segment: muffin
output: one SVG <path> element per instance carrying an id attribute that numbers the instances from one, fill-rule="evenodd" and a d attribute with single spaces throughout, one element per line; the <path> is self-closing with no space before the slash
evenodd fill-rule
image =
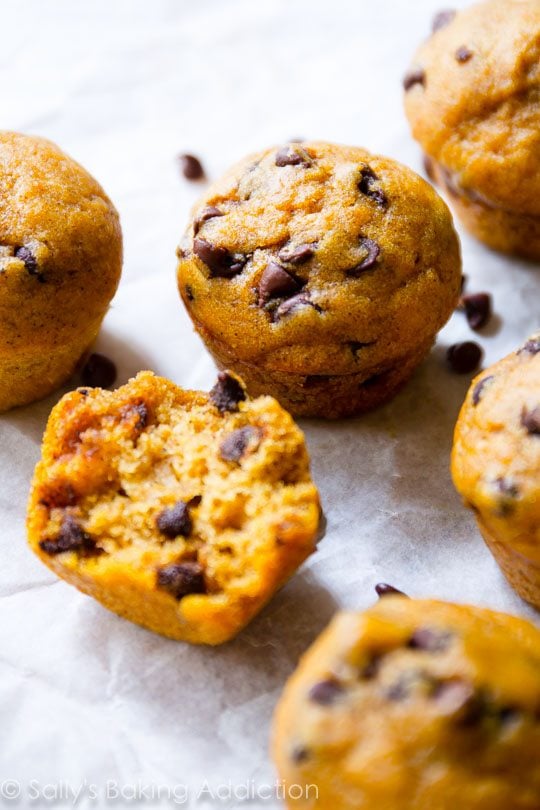
<path id="1" fill-rule="evenodd" d="M 310 810 L 516 810 L 538 810 L 540 800 L 540 631 L 524 620 L 483 609 L 440 602 L 388 596 L 364 613 L 345 612 L 338 614 L 301 661 L 286 686 L 274 716 L 273 752 L 289 807 Z"/>
<path id="2" fill-rule="evenodd" d="M 360 414 L 393 397 L 428 352 L 436 334 L 449 317 L 458 300 L 461 278 L 459 243 L 447 207 L 429 185 L 409 169 L 389 159 L 372 155 L 361 148 L 311 142 L 268 149 L 241 162 L 210 188 L 197 205 L 178 252 L 178 282 L 181 296 L 196 328 L 219 367 L 230 367 L 242 376 L 251 395 L 271 394 L 295 415 L 333 418 Z"/>
<path id="3" fill-rule="evenodd" d="M 47 396 L 67 380 L 96 336 L 119 281 L 122 261 L 122 240 L 118 214 L 101 187 L 83 168 L 48 140 L 9 132 L 0 132 L 0 193 L 3 203 L 0 227 L 0 412 Z"/>
<path id="4" fill-rule="evenodd" d="M 524 599 L 540 609 L 540 332 L 531 337 L 521 348 L 487 369 L 474 379 L 462 408 L 456 425 L 452 455 L 452 473 L 455 486 L 475 515 L 481 533 L 509 582 Z"/>
<path id="5" fill-rule="evenodd" d="M 210 394 L 184 390 L 150 372 L 144 372 L 116 391 L 81 388 L 66 395 L 53 410 L 45 432 L 41 460 L 36 467 L 28 512 L 29 546 L 52 571 L 119 615 L 167 637 L 199 644 L 220 644 L 238 633 L 315 548 L 319 518 L 318 493 L 309 475 L 309 461 L 303 435 L 290 416 L 270 397 L 249 400 L 239 380 L 222 372 Z"/>
<path id="6" fill-rule="evenodd" d="M 433 178 L 447 193 L 453 207 L 467 229 L 492 249 L 540 260 L 540 78 L 540 3 L 536 0 L 488 0 L 458 13 L 439 14 L 432 37 L 419 48 L 404 82 L 406 111 L 413 134 L 427 155 L 427 168 Z"/>

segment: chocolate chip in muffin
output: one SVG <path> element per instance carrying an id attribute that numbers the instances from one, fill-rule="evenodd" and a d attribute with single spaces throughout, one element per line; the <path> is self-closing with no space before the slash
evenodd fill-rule
<path id="1" fill-rule="evenodd" d="M 201 238 L 195 238 L 193 242 L 193 253 L 209 268 L 211 277 L 231 278 L 242 271 L 247 261 L 248 257 L 240 254 L 233 254 L 225 248 L 213 244 Z"/>
<path id="2" fill-rule="evenodd" d="M 448 364 L 452 371 L 459 374 L 471 373 L 477 369 L 483 356 L 482 348 L 477 344 L 471 341 L 467 341 L 452 345 L 448 348 L 446 357 Z"/>
<path id="3" fill-rule="evenodd" d="M 512 482 L 506 478 L 502 477 L 498 477 L 495 481 L 495 484 L 498 491 L 505 496 L 512 498 L 516 498 L 519 494 L 519 488 Z"/>
<path id="4" fill-rule="evenodd" d="M 22 246 L 15 249 L 14 253 L 15 257 L 22 261 L 28 273 L 34 276 L 39 276 L 39 273 L 37 260 L 28 246 Z"/>
<path id="5" fill-rule="evenodd" d="M 133 422 L 132 426 L 135 431 L 139 433 L 148 426 L 150 417 L 148 407 L 145 402 L 141 400 L 142 401 L 134 401 L 124 406 L 121 412 L 122 419 L 128 422 Z"/>
<path id="6" fill-rule="evenodd" d="M 487 385 L 495 379 L 494 375 L 488 375 L 480 380 L 475 386 L 472 393 L 472 402 L 474 406 L 478 405 L 483 395 L 484 389 Z"/>
<path id="7" fill-rule="evenodd" d="M 81 372 L 81 380 L 84 386 L 94 387 L 107 388 L 113 385 L 117 377 L 117 370 L 114 362 L 104 355 L 99 353 L 94 353 L 89 356 Z"/>
<path id="8" fill-rule="evenodd" d="M 96 556 L 101 554 L 104 550 L 97 547 L 96 542 L 89 534 L 85 532 L 72 515 L 65 515 L 59 532 L 55 539 L 40 541 L 39 546 L 46 553 L 50 555 L 55 555 L 70 551 L 74 551 L 84 556 Z"/>
<path id="9" fill-rule="evenodd" d="M 305 306 L 309 306 L 313 308 L 318 312 L 322 312 L 322 308 L 310 300 L 309 293 L 305 292 L 302 292 L 287 299 L 280 304 L 275 311 L 274 316 L 274 321 L 278 321 L 284 317 L 290 314 L 297 309 Z"/>
<path id="10" fill-rule="evenodd" d="M 535 355 L 540 352 L 540 336 L 528 340 L 521 349 L 519 349 L 517 353 L 520 354 L 525 353 L 523 354 Z"/>
<path id="11" fill-rule="evenodd" d="M 491 316 L 492 312 L 491 296 L 487 293 L 481 292 L 479 293 L 463 295 L 460 302 L 465 314 L 470 327 L 474 330 L 480 329 L 487 323 Z"/>
<path id="12" fill-rule="evenodd" d="M 369 166 L 365 165 L 361 170 L 361 175 L 358 187 L 361 193 L 378 203 L 381 207 L 386 207 L 388 201 L 385 192 L 377 185 L 379 182 L 379 178 Z"/>
<path id="13" fill-rule="evenodd" d="M 264 270 L 259 282 L 259 296 L 258 303 L 259 307 L 263 307 L 268 301 L 274 298 L 289 296 L 299 291 L 302 285 L 299 280 L 275 262 L 270 262 Z"/>
<path id="14" fill-rule="evenodd" d="M 354 277 L 358 276 L 364 272 L 374 267 L 379 257 L 381 251 L 379 245 L 373 240 L 367 237 L 361 236 L 360 239 L 360 246 L 368 253 L 361 262 L 351 269 L 347 270 L 347 275 Z"/>
<path id="15" fill-rule="evenodd" d="M 253 442 L 260 437 L 259 430 L 249 425 L 236 430 L 226 436 L 220 445 L 219 452 L 220 457 L 226 461 L 239 462 L 244 455 L 250 443 Z"/>
<path id="16" fill-rule="evenodd" d="M 452 9 L 446 9 L 442 10 L 435 15 L 432 22 L 432 32 L 434 33 L 450 24 L 450 23 L 454 18 L 456 14 L 456 11 Z"/>
<path id="17" fill-rule="evenodd" d="M 407 646 L 412 649 L 423 651 L 436 653 L 445 651 L 448 647 L 452 638 L 452 634 L 448 632 L 426 627 L 416 629 L 410 639 Z"/>
<path id="18" fill-rule="evenodd" d="M 189 180 L 198 180 L 204 177 L 204 170 L 200 160 L 195 156 L 191 154 L 181 154 L 178 159 L 180 164 L 181 170 L 185 178 Z"/>
<path id="19" fill-rule="evenodd" d="M 174 539 L 180 536 L 187 537 L 191 534 L 193 527 L 191 516 L 190 516 L 188 503 L 180 499 L 174 506 L 162 510 L 156 517 L 156 525 L 160 533 L 169 539 Z"/>
<path id="20" fill-rule="evenodd" d="M 340 697 L 343 692 L 343 687 L 335 678 L 329 678 L 313 685 L 308 694 L 309 700 L 320 705 L 331 705 Z"/>
<path id="21" fill-rule="evenodd" d="M 361 669 L 360 674 L 360 678 L 363 680 L 370 680 L 374 678 L 378 675 L 380 668 L 382 657 L 380 654 L 373 654 L 370 658 Z"/>
<path id="22" fill-rule="evenodd" d="M 282 262 L 295 265 L 303 264 L 311 259 L 315 252 L 315 248 L 313 244 L 301 244 L 296 246 L 292 246 L 288 245 L 282 248 L 278 253 L 278 257 Z"/>
<path id="23" fill-rule="evenodd" d="M 157 574 L 157 587 L 166 591 L 176 599 L 180 600 L 184 597 L 191 594 L 203 594 L 207 592 L 203 568 L 198 562 L 192 561 L 186 561 L 182 562 L 169 564 L 158 569 Z"/>
<path id="24" fill-rule="evenodd" d="M 463 64 L 469 61 L 473 57 L 473 52 L 466 46 L 460 46 L 455 53 L 455 58 L 458 62 Z"/>
<path id="25" fill-rule="evenodd" d="M 302 166 L 306 168 L 312 165 L 312 161 L 306 150 L 299 146 L 290 144 L 283 147 L 276 153 L 275 160 L 275 165 L 279 167 L 292 166 Z"/>
<path id="26" fill-rule="evenodd" d="M 224 216 L 224 213 L 214 206 L 207 206 L 194 218 L 194 234 L 196 235 L 200 229 L 203 224 L 209 220 L 214 218 Z"/>
<path id="27" fill-rule="evenodd" d="M 379 598 L 392 595 L 399 595 L 408 598 L 407 595 L 393 586 L 387 583 L 379 583 L 375 585 L 375 590 Z"/>
<path id="28" fill-rule="evenodd" d="M 194 301 L 195 296 L 194 295 L 192 289 L 190 285 L 186 285 L 185 290 L 185 295 L 187 299 L 191 302 Z"/>
<path id="29" fill-rule="evenodd" d="M 530 410 L 523 406 L 521 414 L 521 424 L 527 431 L 531 435 L 540 436 L 540 405 Z"/>
<path id="30" fill-rule="evenodd" d="M 211 400 L 221 413 L 238 411 L 238 404 L 246 399 L 246 394 L 243 387 L 236 378 L 224 371 L 218 374 L 217 381 L 211 390 L 209 396 Z"/>
<path id="31" fill-rule="evenodd" d="M 296 746 L 291 752 L 291 761 L 296 764 L 301 764 L 307 761 L 310 757 L 310 753 L 308 749 L 304 746 Z"/>
<path id="32" fill-rule="evenodd" d="M 426 80 L 426 75 L 424 69 L 420 67 L 416 67 L 407 72 L 403 80 L 403 86 L 406 92 L 416 85 L 420 85 L 425 88 Z"/>

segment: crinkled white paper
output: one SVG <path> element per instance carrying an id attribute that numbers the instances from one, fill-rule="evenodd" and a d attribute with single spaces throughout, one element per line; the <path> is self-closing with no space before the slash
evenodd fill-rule
<path id="1" fill-rule="evenodd" d="M 458 312 L 408 387 L 390 405 L 362 419 L 337 423 L 305 422 L 304 426 L 329 526 L 319 551 L 237 640 L 219 649 L 192 647 L 161 638 L 124 621 L 54 577 L 26 548 L 24 521 L 29 484 L 47 414 L 60 395 L 0 418 L 0 806 L 41 807 L 280 807 L 278 799 L 266 799 L 275 776 L 267 752 L 271 714 L 283 684 L 302 653 L 339 607 L 364 608 L 374 602 L 374 583 L 387 580 L 412 595 L 471 602 L 538 618 L 508 587 L 453 488 L 448 469 L 453 426 L 470 378 L 451 375 L 444 366 L 445 347 L 456 340 L 475 338 Z M 146 0 L 48 0 L 2 0 L 0 127 L 50 136 L 98 177 L 120 210 L 125 238 L 125 269 L 121 285 L 97 345 L 119 365 L 120 381 L 147 367 L 187 387 L 208 389 L 216 373 L 180 304 L 175 285 L 175 249 L 193 202 L 204 187 L 181 178 L 175 159 L 178 152 L 193 151 L 202 158 L 211 179 L 246 152 L 299 135 L 363 145 L 421 169 L 419 150 L 411 139 L 402 109 L 401 79 L 417 42 L 426 34 L 439 0 Z M 539 268 L 492 253 L 464 234 L 463 257 L 471 291 L 491 290 L 497 314 L 480 337 L 489 364 L 517 346 L 538 326 Z"/>

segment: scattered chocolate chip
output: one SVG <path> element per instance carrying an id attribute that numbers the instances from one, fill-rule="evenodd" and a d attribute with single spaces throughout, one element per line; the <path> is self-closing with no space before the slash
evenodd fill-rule
<path id="1" fill-rule="evenodd" d="M 407 595 L 393 586 L 387 583 L 379 583 L 375 585 L 375 590 L 380 599 L 381 598 L 391 595 L 399 595 L 408 598 Z"/>
<path id="2" fill-rule="evenodd" d="M 195 238 L 193 242 L 193 251 L 198 257 L 208 268 L 212 277 L 216 277 L 231 278 L 242 271 L 247 261 L 247 256 L 238 254 L 232 254 L 225 248 L 217 246 L 203 239 Z"/>
<path id="3" fill-rule="evenodd" d="M 337 680 L 330 678 L 314 684 L 307 695 L 311 701 L 320 705 L 330 705 L 336 701 L 343 692 L 343 687 Z"/>
<path id="4" fill-rule="evenodd" d="M 477 330 L 483 327 L 488 321 L 492 314 L 491 297 L 488 293 L 483 293 L 468 294 L 462 296 L 460 304 L 464 311 L 469 325 L 473 330 Z"/>
<path id="5" fill-rule="evenodd" d="M 301 746 L 297 746 L 292 750 L 291 755 L 291 759 L 294 764 L 301 764 L 308 760 L 310 756 L 309 751 L 306 747 Z"/>
<path id="6" fill-rule="evenodd" d="M 463 64 L 469 61 L 473 57 L 473 52 L 469 48 L 465 46 L 461 46 L 456 50 L 455 55 L 456 61 Z"/>
<path id="7" fill-rule="evenodd" d="M 294 146 L 289 144 L 283 147 L 276 153 L 275 160 L 275 165 L 279 167 L 292 166 L 298 166 L 309 167 L 312 163 L 311 159 L 307 152 L 298 145 Z"/>
<path id="8" fill-rule="evenodd" d="M 367 255 L 361 262 L 351 269 L 347 270 L 347 275 L 354 277 L 358 276 L 362 273 L 370 269 L 375 265 L 380 254 L 380 246 L 373 240 L 367 237 L 360 237 L 360 245 L 367 251 Z"/>
<path id="9" fill-rule="evenodd" d="M 259 431 L 251 426 L 245 426 L 234 431 L 225 437 L 220 446 L 219 450 L 219 454 L 222 459 L 226 461 L 239 462 L 247 449 L 251 441 L 259 435 Z"/>
<path id="10" fill-rule="evenodd" d="M 221 371 L 218 375 L 216 383 L 210 391 L 209 396 L 220 412 L 232 412 L 238 410 L 238 403 L 246 399 L 246 394 L 243 387 L 237 379 L 225 371 Z"/>
<path id="11" fill-rule="evenodd" d="M 39 275 L 37 261 L 31 250 L 25 246 L 21 246 L 16 249 L 14 253 L 15 256 L 24 263 L 25 268 L 30 275 Z"/>
<path id="12" fill-rule="evenodd" d="M 92 353 L 86 362 L 81 372 L 81 380 L 84 386 L 94 387 L 107 388 L 113 385 L 117 377 L 117 370 L 114 362 L 104 355 L 97 353 Z"/>
<path id="13" fill-rule="evenodd" d="M 166 591 L 178 600 L 190 594 L 202 594 L 206 593 L 206 587 L 203 569 L 199 563 L 190 561 L 172 563 L 164 566 L 157 571 L 157 587 Z"/>
<path id="14" fill-rule="evenodd" d="M 446 357 L 448 364 L 452 371 L 459 374 L 471 373 L 477 369 L 481 361 L 483 354 L 481 347 L 477 344 L 471 341 L 467 341 L 452 345 L 448 348 Z"/>
<path id="15" fill-rule="evenodd" d="M 442 10 L 435 15 L 432 22 L 432 32 L 434 33 L 439 30 L 447 26 L 454 18 L 456 14 L 456 10 L 448 9 L 446 10 Z"/>
<path id="16" fill-rule="evenodd" d="M 521 349 L 518 350 L 517 354 L 527 353 L 525 354 L 535 355 L 540 352 L 540 336 L 528 340 Z"/>
<path id="17" fill-rule="evenodd" d="M 279 297 L 286 297 L 296 292 L 301 288 L 301 284 L 296 278 L 275 262 L 270 262 L 263 272 L 259 282 L 259 297 L 258 304 L 261 308 L 271 299 Z"/>
<path id="18" fill-rule="evenodd" d="M 214 218 L 223 216 L 225 214 L 214 206 L 206 206 L 196 217 L 194 220 L 194 234 L 197 234 L 203 224 L 207 221 Z"/>
<path id="19" fill-rule="evenodd" d="M 322 312 L 322 308 L 310 300 L 308 293 L 302 292 L 287 299 L 278 306 L 274 314 L 274 320 L 277 321 L 286 316 L 300 307 L 307 306 L 314 308 L 317 312 Z"/>
<path id="20" fill-rule="evenodd" d="M 376 187 L 376 184 L 380 181 L 378 177 L 370 167 L 366 165 L 361 170 L 361 178 L 358 185 L 360 192 L 376 202 L 383 207 L 386 207 L 388 201 L 385 192 L 380 188 Z"/>
<path id="21" fill-rule="evenodd" d="M 410 70 L 405 76 L 403 80 L 403 86 L 406 92 L 410 90 L 413 86 L 418 85 L 425 87 L 426 80 L 426 76 L 425 72 L 422 68 L 418 67 Z"/>
<path id="22" fill-rule="evenodd" d="M 441 652 L 447 649 L 451 641 L 452 636 L 450 632 L 436 630 L 426 627 L 424 628 L 418 628 L 413 634 L 408 643 L 409 648 L 433 653 Z"/>
<path id="23" fill-rule="evenodd" d="M 204 175 L 204 169 L 199 159 L 195 156 L 191 154 L 181 154 L 178 159 L 180 164 L 181 170 L 185 178 L 191 180 L 200 180 Z"/>
<path id="24" fill-rule="evenodd" d="M 185 290 L 185 295 L 187 299 L 191 302 L 194 300 L 194 295 L 192 289 L 190 285 L 186 285 Z"/>
<path id="25" fill-rule="evenodd" d="M 521 424 L 527 431 L 531 435 L 540 435 L 540 406 L 538 406 L 529 411 L 526 407 L 523 407 L 521 414 Z"/>
<path id="26" fill-rule="evenodd" d="M 94 539 L 82 529 L 73 516 L 68 515 L 64 517 L 58 536 L 52 540 L 42 540 L 39 544 L 40 548 L 46 553 L 50 555 L 55 555 L 70 551 L 75 551 L 85 556 L 96 556 L 104 552 L 103 550 L 97 547 Z"/>
<path id="27" fill-rule="evenodd" d="M 193 527 L 192 521 L 189 512 L 189 508 L 186 502 L 180 500 L 172 507 L 163 509 L 156 517 L 156 525 L 160 533 L 170 539 L 174 539 L 180 536 L 187 537 L 191 534 Z"/>
<path id="28" fill-rule="evenodd" d="M 472 393 L 472 402 L 474 406 L 478 405 L 482 397 L 485 386 L 494 380 L 494 375 L 488 375 L 480 380 L 475 386 Z"/>
<path id="29" fill-rule="evenodd" d="M 315 250 L 313 244 L 301 244 L 296 246 L 286 246 L 281 249 L 278 254 L 278 258 L 283 262 L 295 265 L 303 264 L 313 257 Z"/>

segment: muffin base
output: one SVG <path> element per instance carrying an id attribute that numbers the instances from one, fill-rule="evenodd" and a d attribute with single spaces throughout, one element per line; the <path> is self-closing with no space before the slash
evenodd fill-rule
<path id="1" fill-rule="evenodd" d="M 242 378 L 250 396 L 255 397 L 265 394 L 273 396 L 294 416 L 333 419 L 353 417 L 372 410 L 392 399 L 405 384 L 433 345 L 433 338 L 421 345 L 414 353 L 395 360 L 385 368 L 366 370 L 357 373 L 334 375 L 303 375 L 277 370 L 236 358 L 228 348 L 203 328 L 197 327 L 207 348 L 220 369 L 230 369 Z"/>
<path id="2" fill-rule="evenodd" d="M 427 162 L 431 179 L 447 192 L 457 216 L 470 233 L 489 247 L 497 251 L 540 262 L 540 217 L 527 215 L 502 209 L 490 204 L 471 193 L 465 194 L 453 180 L 449 172 L 440 165 L 428 158 Z"/>
<path id="3" fill-rule="evenodd" d="M 509 583 L 523 600 L 540 610 L 540 564 L 526 557 L 505 543 L 498 540 L 478 518 L 477 520 L 480 531 L 488 547 Z"/>

